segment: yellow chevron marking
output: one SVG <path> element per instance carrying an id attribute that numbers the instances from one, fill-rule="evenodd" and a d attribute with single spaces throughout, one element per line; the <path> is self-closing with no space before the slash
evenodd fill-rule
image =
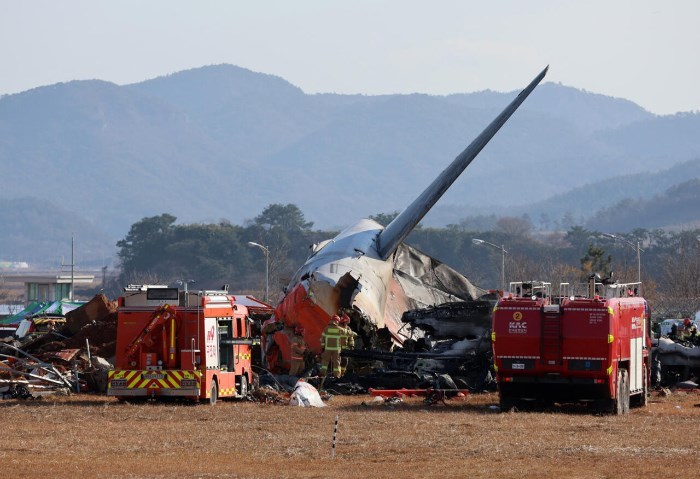
<path id="1" fill-rule="evenodd" d="M 150 382 L 150 380 L 148 379 L 146 380 L 144 380 L 135 387 L 137 388 L 146 388 Z"/>
<path id="2" fill-rule="evenodd" d="M 146 370 L 123 370 L 119 371 L 113 370 L 108 371 L 108 380 L 116 379 L 126 380 L 126 387 L 131 389 L 142 388 L 168 388 L 172 389 L 181 388 L 181 381 L 185 379 L 197 381 L 197 387 L 201 386 L 201 379 L 202 375 L 201 371 L 167 370 L 156 370 L 152 371 Z M 148 377 L 162 374 L 163 378 Z M 146 380 L 142 377 L 146 375 Z"/>

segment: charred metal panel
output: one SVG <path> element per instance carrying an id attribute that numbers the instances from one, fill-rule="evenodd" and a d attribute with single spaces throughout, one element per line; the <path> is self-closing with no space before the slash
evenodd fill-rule
<path id="1" fill-rule="evenodd" d="M 496 300 L 476 300 L 442 304 L 442 305 L 415 310 L 406 311 L 401 320 L 414 328 L 420 329 L 435 339 L 473 339 L 487 336 L 491 328 L 491 314 Z"/>

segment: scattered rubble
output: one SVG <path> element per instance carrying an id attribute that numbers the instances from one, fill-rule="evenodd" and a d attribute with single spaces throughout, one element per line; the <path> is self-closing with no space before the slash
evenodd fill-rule
<path id="1" fill-rule="evenodd" d="M 10 398 L 26 399 L 49 394 L 66 394 L 72 391 L 86 391 L 105 392 L 107 373 L 114 356 L 116 340 L 116 305 L 103 295 L 96 295 L 92 300 L 62 317 L 50 317 L 40 316 L 27 318 L 31 322 L 42 327 L 28 328 L 28 333 L 20 337 L 16 335 L 0 339 L 0 391 L 5 399 Z"/>
<path id="2" fill-rule="evenodd" d="M 404 341 L 403 346 L 392 351 L 378 350 L 361 350 L 343 351 L 342 355 L 352 358 L 351 369 L 353 373 L 346 378 L 364 388 L 401 389 L 444 389 L 477 391 L 494 390 L 495 386 L 490 339 L 491 325 L 491 313 L 499 295 L 492 292 L 476 300 L 445 304 L 406 311 L 401 320 L 409 330 L 411 338 Z"/>
<path id="3" fill-rule="evenodd" d="M 250 396 L 256 401 L 265 404 L 288 404 L 289 400 L 290 394 L 267 386 L 263 386 L 252 391 Z"/>
<path id="4" fill-rule="evenodd" d="M 697 384 L 700 380 L 700 341 L 681 337 L 674 339 L 662 336 L 652 341 L 652 383 L 661 387 L 671 387 L 689 389 L 697 389 Z"/>
<path id="5" fill-rule="evenodd" d="M 476 300 L 445 304 L 406 311 L 402 317 L 406 338 L 402 346 L 391 351 L 384 349 L 363 349 L 343 350 L 340 356 L 350 358 L 347 372 L 340 378 L 326 377 L 321 392 L 322 396 L 329 393 L 342 395 L 365 394 L 369 391 L 392 390 L 405 390 L 420 391 L 420 395 L 427 396 L 430 402 L 436 402 L 468 392 L 479 392 L 496 389 L 492 367 L 491 340 L 491 312 L 498 298 L 498 293 L 491 292 Z M 263 402 L 276 401 L 275 394 L 290 394 L 296 385 L 297 377 L 263 370 L 259 377 L 261 386 L 265 392 L 257 399 Z M 320 387 L 321 380 L 316 356 L 311 352 L 307 352 L 304 380 L 313 387 Z"/>

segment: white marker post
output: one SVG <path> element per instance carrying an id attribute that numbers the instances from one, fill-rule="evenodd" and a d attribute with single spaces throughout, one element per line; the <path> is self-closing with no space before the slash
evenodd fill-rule
<path id="1" fill-rule="evenodd" d="M 335 456 L 336 440 L 338 424 L 338 415 L 336 415 L 335 419 L 335 423 L 333 435 L 332 446 L 332 460 L 334 460 Z"/>

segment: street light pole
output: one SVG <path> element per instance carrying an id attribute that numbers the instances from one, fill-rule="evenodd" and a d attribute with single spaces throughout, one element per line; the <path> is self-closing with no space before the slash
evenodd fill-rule
<path id="1" fill-rule="evenodd" d="M 630 241 L 616 235 L 608 233 L 601 233 L 601 235 L 610 238 L 614 240 L 619 240 L 625 243 L 631 247 L 636 250 L 637 259 L 638 267 L 638 282 L 641 283 L 641 252 L 643 251 L 640 247 L 640 241 L 636 241 L 636 245 Z"/>
<path id="2" fill-rule="evenodd" d="M 491 247 L 501 251 L 502 255 L 501 281 L 501 288 L 505 293 L 505 255 L 509 253 L 505 250 L 504 245 L 497 245 L 481 239 L 474 238 L 471 243 L 478 245 L 487 245 Z"/>
<path id="3" fill-rule="evenodd" d="M 176 280 L 177 284 L 182 285 L 184 289 L 185 305 L 186 307 L 190 307 L 189 306 L 188 285 L 191 284 L 195 283 L 195 280 L 191 279 L 187 280 L 188 279 L 182 279 L 180 280 Z"/>
<path id="4" fill-rule="evenodd" d="M 256 247 L 262 250 L 265 256 L 266 264 L 266 279 L 265 302 L 269 302 L 269 250 L 266 246 L 253 242 L 248 242 L 249 246 Z"/>

